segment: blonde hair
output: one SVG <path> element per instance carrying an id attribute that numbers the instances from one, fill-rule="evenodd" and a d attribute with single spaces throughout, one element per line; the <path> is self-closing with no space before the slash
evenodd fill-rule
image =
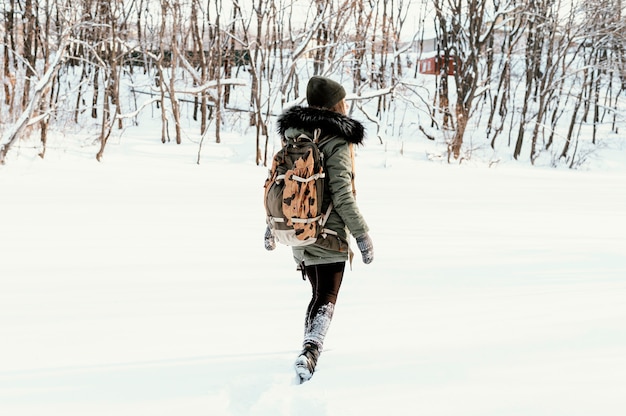
<path id="1" fill-rule="evenodd" d="M 343 99 L 337 103 L 329 109 L 329 110 L 345 115 L 347 115 L 347 103 L 345 99 Z"/>

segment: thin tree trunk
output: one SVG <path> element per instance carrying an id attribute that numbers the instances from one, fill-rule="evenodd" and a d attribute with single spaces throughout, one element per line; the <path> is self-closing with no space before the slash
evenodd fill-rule
<path id="1" fill-rule="evenodd" d="M 34 11 L 33 0 L 25 0 L 24 7 L 24 19 L 25 23 L 23 41 L 23 57 L 26 64 L 26 72 L 24 80 L 24 88 L 22 98 L 22 109 L 25 109 L 29 102 L 31 82 L 31 80 L 36 74 L 35 70 L 37 57 L 36 54 L 36 32 L 37 24 Z"/>
<path id="2" fill-rule="evenodd" d="M 221 73 L 223 59 L 222 58 L 222 32 L 220 26 L 220 16 L 222 12 L 222 0 L 216 0 L 216 43 L 217 57 L 215 66 L 216 70 L 215 72 L 217 84 L 217 99 L 215 105 L 215 143 L 221 143 L 221 134 L 222 112 L 222 94 L 223 96 L 221 81 L 222 71 Z"/>
<path id="3" fill-rule="evenodd" d="M 40 102 L 46 90 L 56 75 L 62 64 L 64 58 L 69 37 L 69 33 L 64 33 L 62 37 L 57 55 L 47 71 L 35 85 L 33 95 L 26 108 L 17 121 L 10 129 L 6 130 L 4 135 L 0 140 L 0 164 L 4 164 L 6 156 L 11 147 L 21 136 L 25 128 L 30 124 L 31 120 L 35 113 L 41 106 Z"/>
<path id="4" fill-rule="evenodd" d="M 172 7 L 172 29 L 170 49 L 171 49 L 170 75 L 169 84 L 169 94 L 172 114 L 175 124 L 175 139 L 177 144 L 182 144 L 182 137 L 180 117 L 180 106 L 177 98 L 175 81 L 176 83 L 178 68 L 179 52 L 177 36 L 182 29 L 181 24 L 181 16 L 179 2 L 175 1 Z"/>

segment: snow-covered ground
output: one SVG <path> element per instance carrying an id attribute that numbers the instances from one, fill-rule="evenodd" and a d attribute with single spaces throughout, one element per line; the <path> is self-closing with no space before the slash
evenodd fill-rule
<path id="1" fill-rule="evenodd" d="M 205 143 L 201 165 L 195 164 L 196 144 L 164 144 L 130 129 L 120 141 L 109 143 L 103 163 L 95 162 L 96 148 L 50 147 L 44 161 L 30 155 L 28 149 L 16 149 L 0 174 L 0 414 L 5 416 L 78 415 L 285 416 L 434 415 L 623 416 L 626 410 L 626 163 L 623 149 L 605 156 L 585 172 L 532 167 L 511 162 L 495 165 L 430 163 L 420 146 L 401 155 L 371 141 L 357 155 L 357 184 L 360 206 L 371 227 L 376 256 L 372 265 L 363 265 L 358 254 L 346 276 L 324 352 L 313 380 L 302 385 L 294 384 L 293 362 L 299 350 L 309 285 L 301 279 L 286 247 L 267 253 L 263 247 L 262 185 L 267 169 L 253 164 L 254 138 L 226 137 L 221 145 Z"/>

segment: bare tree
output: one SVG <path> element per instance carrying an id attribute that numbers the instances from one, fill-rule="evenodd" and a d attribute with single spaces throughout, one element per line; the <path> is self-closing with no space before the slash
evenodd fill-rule
<path id="1" fill-rule="evenodd" d="M 494 28 L 494 35 L 490 40 L 488 59 L 491 61 L 487 66 L 488 73 L 487 77 L 492 87 L 486 91 L 486 97 L 489 102 L 489 112 L 486 133 L 488 137 L 492 136 L 490 142 L 491 148 L 495 148 L 496 139 L 504 131 L 511 103 L 512 75 L 513 60 L 516 55 L 523 36 L 525 23 L 523 3 L 517 0 L 511 4 L 511 9 L 502 13 L 499 21 Z"/>
<path id="2" fill-rule="evenodd" d="M 66 48 L 69 41 L 69 33 L 66 33 L 61 40 L 59 50 L 54 59 L 50 64 L 47 71 L 42 75 L 34 87 L 31 99 L 25 109 L 21 114 L 15 124 L 9 129 L 5 133 L 0 139 L 0 164 L 4 164 L 7 153 L 16 140 L 20 138 L 22 133 L 28 126 L 32 125 L 49 116 L 49 114 L 38 114 L 38 109 L 42 108 L 41 100 L 47 98 L 45 92 L 49 87 L 64 61 Z"/>
<path id="3" fill-rule="evenodd" d="M 449 144 L 449 155 L 456 159 L 460 157 L 464 137 L 473 108 L 475 98 L 485 91 L 478 91 L 488 82 L 485 78 L 485 69 L 483 59 L 486 45 L 492 44 L 494 29 L 502 11 L 507 5 L 497 1 L 493 2 L 488 0 L 434 0 L 437 15 L 440 55 L 443 62 L 441 70 L 444 110 L 447 99 L 445 92 L 447 88 L 447 73 L 450 60 L 454 59 L 454 73 L 456 100 L 454 108 L 456 120 L 456 126 L 453 137 Z"/>
<path id="4" fill-rule="evenodd" d="M 508 134 L 507 148 L 516 159 L 527 153 L 532 164 L 546 152 L 551 152 L 556 163 L 579 164 L 585 153 L 580 148 L 600 143 L 604 134 L 600 126 L 609 124 L 615 134 L 623 106 L 626 87 L 625 27 L 622 0 L 592 0 L 575 4 L 566 0 L 420 0 L 422 20 L 434 19 L 441 72 L 436 79 L 433 105 L 420 93 L 428 88 L 408 79 L 414 43 L 403 43 L 403 32 L 413 0 L 341 0 L 305 2 L 297 0 L 255 0 L 251 3 L 191 0 L 136 0 L 131 2 L 95 0 L 5 0 L 0 14 L 2 75 L 0 128 L 5 132 L 1 143 L 4 154 L 19 137 L 31 132 L 39 132 L 44 156 L 50 131 L 69 121 L 99 125 L 97 160 L 101 160 L 107 142 L 115 127 L 122 128 L 125 119 L 155 105 L 160 116 L 161 142 L 169 141 L 171 131 L 179 144 L 186 133 L 181 121 L 189 107 L 203 140 L 210 132 L 221 143 L 223 129 L 235 128 L 235 112 L 242 111 L 256 131 L 256 164 L 267 163 L 272 119 L 285 105 L 303 102 L 302 89 L 310 74 L 321 74 L 352 83 L 352 91 L 358 103 L 350 108 L 375 125 L 380 142 L 384 133 L 397 134 L 409 111 L 424 112 L 441 131 L 423 131 L 429 138 L 447 144 L 449 160 L 469 157 L 464 136 L 484 137 L 485 146 L 501 149 L 499 138 Z M 133 85 L 134 110 L 125 109 L 120 97 L 123 77 L 152 79 L 152 88 Z M 238 108 L 234 93 L 242 85 L 231 78 L 243 72 L 248 78 L 246 108 Z M 426 31 L 421 26 L 415 32 L 417 44 Z M 40 82 L 47 73 L 53 74 L 41 91 Z M 137 102 L 141 93 L 152 96 L 145 102 Z M 68 41 L 61 46 L 60 33 L 68 34 Z M 454 62 L 454 74 L 448 75 L 450 62 Z M 143 74 L 135 75 L 134 69 L 141 66 Z M 55 61 L 61 54 L 68 59 Z"/>
<path id="5" fill-rule="evenodd" d="M 16 82 L 15 68 L 16 62 L 15 56 L 16 52 L 15 45 L 15 25 L 14 0 L 9 0 L 9 3 L 3 3 L 4 7 L 3 13 L 4 19 L 3 42 L 3 72 L 4 78 L 2 83 L 4 90 L 5 98 L 4 102 L 7 107 L 6 115 L 8 116 L 11 114 L 15 96 Z"/>
<path id="6" fill-rule="evenodd" d="M 38 41 L 37 31 L 39 27 L 36 20 L 36 11 L 37 3 L 30 0 L 25 0 L 23 13 L 24 15 L 24 19 L 23 50 L 22 55 L 26 68 L 26 72 L 24 80 L 24 86 L 22 98 L 22 108 L 25 108 L 29 103 L 31 79 L 36 75 L 36 63 L 38 47 L 39 46 Z"/>

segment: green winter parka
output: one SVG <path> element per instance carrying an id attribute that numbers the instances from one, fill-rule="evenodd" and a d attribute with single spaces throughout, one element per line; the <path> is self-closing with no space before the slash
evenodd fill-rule
<path id="1" fill-rule="evenodd" d="M 277 120 L 279 134 L 287 139 L 295 138 L 304 132 L 312 138 L 316 129 L 321 130 L 319 147 L 324 156 L 324 169 L 326 173 L 322 211 L 325 213 L 332 200 L 333 207 L 324 227 L 337 233 L 337 235 L 327 234 L 318 238 L 315 244 L 305 246 L 293 247 L 293 255 L 297 265 L 308 265 L 335 263 L 352 259 L 352 252 L 349 246 L 349 234 L 358 237 L 367 233 L 369 229 L 358 208 L 353 190 L 353 170 L 350 143 L 357 145 L 363 144 L 365 130 L 361 123 L 345 115 L 329 110 L 313 107 L 295 106 L 285 111 Z"/>

